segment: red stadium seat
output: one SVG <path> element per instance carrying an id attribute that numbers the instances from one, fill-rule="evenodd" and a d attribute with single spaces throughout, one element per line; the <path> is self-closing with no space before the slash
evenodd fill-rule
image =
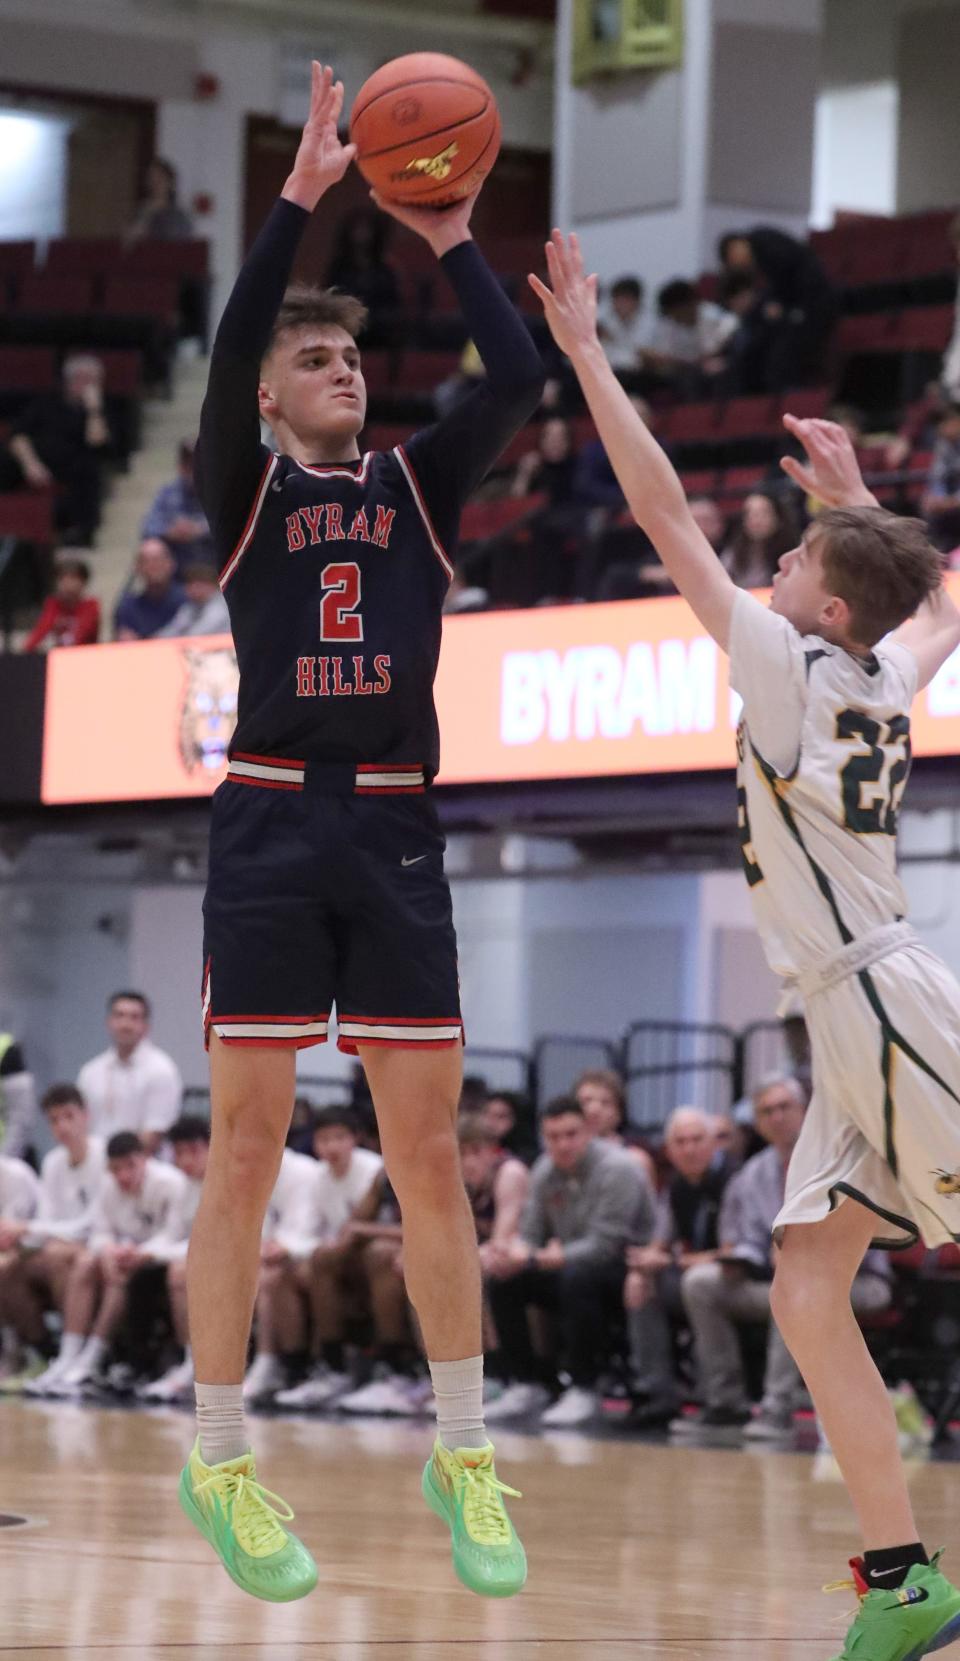
<path id="1" fill-rule="evenodd" d="M 464 511 L 461 523 L 461 540 L 466 541 L 480 541 L 505 532 L 525 519 L 544 505 L 546 498 L 540 494 L 518 499 L 510 498 L 492 502 L 469 504 Z"/>
<path id="2" fill-rule="evenodd" d="M 680 473 L 681 482 L 688 499 L 704 496 L 711 496 L 715 493 L 718 483 L 718 473 L 716 469 L 706 469 Z"/>
<path id="3" fill-rule="evenodd" d="M 0 277 L 14 276 L 21 277 L 32 272 L 35 266 L 36 244 L 32 241 L 0 241 Z"/>
<path id="4" fill-rule="evenodd" d="M 718 429 L 720 406 L 712 402 L 696 404 L 680 405 L 664 412 L 658 428 L 658 435 L 664 443 L 683 444 L 707 443 L 719 437 Z"/>
<path id="5" fill-rule="evenodd" d="M 777 399 L 769 395 L 734 398 L 723 409 L 718 436 L 722 440 L 767 436 L 780 431 L 779 403 Z"/>
<path id="6" fill-rule="evenodd" d="M 59 276 L 85 276 L 102 275 L 117 270 L 123 255 L 123 244 L 119 238 L 71 238 L 53 239 L 48 245 L 44 269 L 46 273 Z"/>
<path id="7" fill-rule="evenodd" d="M 164 277 L 128 277 L 122 273 L 106 278 L 101 310 L 114 316 L 153 318 L 172 325 L 176 320 L 178 307 L 178 285 L 175 279 Z"/>
<path id="8" fill-rule="evenodd" d="M 896 338 L 897 318 L 888 314 L 851 316 L 842 318 L 838 327 L 836 341 L 839 352 L 847 357 L 878 352 L 891 353 L 901 349 Z"/>
<path id="9" fill-rule="evenodd" d="M 131 276 L 182 278 L 202 278 L 207 275 L 209 262 L 209 246 L 206 239 L 140 240 L 128 246 L 124 255 L 123 270 Z"/>
<path id="10" fill-rule="evenodd" d="M 45 546 L 52 544 L 54 537 L 52 492 L 31 490 L 6 493 L 0 493 L 0 537 L 11 537 Z"/>
<path id="11" fill-rule="evenodd" d="M 17 309 L 22 313 L 45 314 L 81 315 L 92 311 L 93 280 L 90 276 L 49 274 L 45 272 L 29 274 L 21 280 Z"/>
<path id="12" fill-rule="evenodd" d="M 98 357 L 104 366 L 104 389 L 107 394 L 117 397 L 135 398 L 144 395 L 142 354 L 132 350 L 112 349 L 97 349 L 94 355 Z"/>
<path id="13" fill-rule="evenodd" d="M 951 337 L 955 314 L 953 306 L 945 306 L 917 308 L 903 312 L 897 321 L 895 349 L 903 351 L 941 353 L 945 351 Z"/>
<path id="14" fill-rule="evenodd" d="M 55 389 L 58 380 L 55 353 L 50 347 L 12 346 L 0 346 L 0 389 L 4 392 L 47 392 Z"/>
<path id="15" fill-rule="evenodd" d="M 787 392 L 780 397 L 780 422 L 782 426 L 782 414 L 789 413 L 800 419 L 821 419 L 825 417 L 832 401 L 832 390 L 828 387 L 799 389 Z"/>

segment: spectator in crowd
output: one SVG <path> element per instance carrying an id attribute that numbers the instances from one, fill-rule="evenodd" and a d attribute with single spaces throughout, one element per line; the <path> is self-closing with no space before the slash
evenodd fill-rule
<path id="1" fill-rule="evenodd" d="M 745 232 L 733 232 L 722 238 L 718 249 L 724 272 L 743 271 L 762 285 L 762 318 L 770 330 L 763 389 L 773 392 L 817 382 L 824 375 L 827 349 L 839 314 L 838 296 L 812 247 L 779 229 L 762 225 Z"/>
<path id="2" fill-rule="evenodd" d="M 119 641 L 143 640 L 156 636 L 173 618 L 188 599 L 185 590 L 176 579 L 176 561 L 168 546 L 162 539 L 154 537 L 141 541 L 135 569 L 139 587 L 122 595 L 116 609 L 114 623 L 115 639 Z"/>
<path id="3" fill-rule="evenodd" d="M 145 179 L 144 193 L 138 208 L 136 217 L 126 233 L 128 242 L 141 239 L 172 240 L 190 239 L 193 235 L 193 225 L 190 216 L 178 202 L 178 175 L 171 162 L 155 156 L 148 164 Z"/>
<path id="4" fill-rule="evenodd" d="M 585 522 L 586 506 L 580 499 L 577 487 L 577 459 L 570 422 L 564 417 L 548 417 L 539 428 L 537 444 L 518 461 L 511 487 L 511 495 L 518 500 L 535 494 L 544 497 L 543 505 L 524 519 L 522 527 L 523 543 L 515 536 L 511 536 L 491 560 L 491 590 L 495 603 L 515 607 L 527 606 L 545 597 L 566 597 L 570 593 L 573 561 L 568 557 Z"/>
<path id="5" fill-rule="evenodd" d="M 151 1011 L 148 999 L 139 991 L 120 990 L 109 999 L 106 1025 L 112 1043 L 108 1048 L 82 1066 L 76 1082 L 90 1109 L 92 1130 L 106 1140 L 120 1130 L 137 1133 L 148 1155 L 156 1152 L 180 1110 L 183 1082 L 174 1060 L 149 1040 Z"/>
<path id="6" fill-rule="evenodd" d="M 607 299 L 600 307 L 598 331 L 607 358 L 613 369 L 628 380 L 642 371 L 644 364 L 644 352 L 649 342 L 650 330 L 644 311 L 644 286 L 637 277 L 630 275 L 621 277 L 612 283 Z"/>
<path id="7" fill-rule="evenodd" d="M 683 1278 L 682 1296 L 693 1333 L 704 1406 L 699 1418 L 676 1420 L 674 1428 L 680 1433 L 701 1427 L 745 1425 L 748 1439 L 773 1440 L 789 1432 L 802 1385 L 799 1373 L 770 1314 L 770 1293 L 775 1257 L 771 1228 L 782 1206 L 788 1166 L 803 1124 L 806 1096 L 799 1082 L 788 1076 L 771 1076 L 761 1082 L 754 1095 L 755 1123 L 769 1146 L 746 1164 L 726 1189 L 719 1225 L 721 1249 L 717 1259 L 694 1266 Z M 761 1323 L 769 1327 L 763 1399 L 757 1418 L 751 1419 L 739 1329 L 741 1324 Z M 870 1252 L 850 1294 L 856 1313 L 881 1311 L 889 1305 L 891 1293 L 887 1260 L 882 1253 Z"/>
<path id="8" fill-rule="evenodd" d="M 34 1170 L 23 1161 L 6 1156 L 0 1156 L 0 1379 L 10 1379 L 19 1373 L 21 1366 L 20 1342 L 16 1325 L 11 1317 L 7 1287 L 18 1257 L 17 1246 L 25 1227 L 38 1208 L 39 1186 Z"/>
<path id="9" fill-rule="evenodd" d="M 923 500 L 923 509 L 934 545 L 945 554 L 951 553 L 960 543 L 960 403 L 948 405 L 940 420 L 937 438 Z"/>
<path id="10" fill-rule="evenodd" d="M 387 346 L 396 344 L 401 310 L 400 288 L 396 271 L 385 255 L 390 226 L 388 219 L 371 208 L 359 207 L 344 215 L 339 224 L 333 252 L 325 277 L 325 285 L 359 298 L 368 310 L 368 321 L 364 334 L 364 347 Z"/>
<path id="11" fill-rule="evenodd" d="M 651 564 L 648 548 L 641 559 L 616 561 L 607 568 L 598 584 L 597 597 L 598 601 L 619 601 L 653 597 L 673 592 L 673 586 L 661 564 Z M 692 517 L 717 553 L 723 545 L 726 535 L 726 521 L 716 502 L 708 496 L 690 499 L 689 506 Z"/>
<path id="12" fill-rule="evenodd" d="M 98 641 L 100 625 L 100 607 L 97 599 L 87 594 L 86 590 L 91 576 L 90 568 L 85 560 L 67 551 L 61 551 L 56 560 L 54 593 L 46 599 L 37 622 L 24 643 L 24 650 L 30 652 L 57 647 L 88 645 Z"/>
<path id="13" fill-rule="evenodd" d="M 287 1384 L 285 1357 L 288 1347 L 282 1325 L 280 1283 L 287 1280 L 292 1266 L 309 1257 L 315 1242 L 312 1230 L 314 1214 L 314 1192 L 317 1169 L 316 1160 L 286 1147 L 283 1153 L 280 1167 L 263 1223 L 261 1246 L 261 1266 L 256 1308 L 255 1355 L 243 1381 L 244 1400 L 269 1399 Z"/>
<path id="14" fill-rule="evenodd" d="M 370 1382 L 337 1399 L 338 1410 L 357 1415 L 417 1416 L 431 1398 L 429 1382 L 416 1377 L 420 1363 L 413 1335 L 416 1321 L 408 1302 L 403 1275 L 402 1221 L 398 1201 L 385 1170 L 379 1171 L 366 1198 L 359 1203 L 346 1230 L 357 1243 L 362 1306 L 369 1310 L 375 1359 Z"/>
<path id="15" fill-rule="evenodd" d="M 169 623 L 157 631 L 155 638 L 172 638 L 217 635 L 231 632 L 229 614 L 225 598 L 220 588 L 218 574 L 214 566 L 192 562 L 184 570 L 183 579 L 186 598 Z"/>
<path id="16" fill-rule="evenodd" d="M 664 1152 L 674 1173 L 660 1202 L 651 1243 L 631 1245 L 626 1252 L 628 1269 L 624 1292 L 634 1379 L 633 1422 L 643 1428 L 666 1426 L 672 1419 L 678 1403 L 670 1320 L 683 1315 L 681 1290 L 685 1275 L 698 1264 L 714 1261 L 719 1244 L 718 1224 L 723 1195 L 731 1176 L 731 1159 L 717 1148 L 714 1123 L 710 1116 L 695 1107 L 680 1107 L 673 1112 L 665 1127 Z"/>
<path id="17" fill-rule="evenodd" d="M 645 1149 L 629 1143 L 624 1134 L 627 1112 L 627 1099 L 623 1079 L 612 1069 L 601 1068 L 584 1071 L 574 1085 L 573 1094 L 581 1108 L 588 1126 L 595 1137 L 623 1149 L 635 1161 L 646 1177 L 652 1188 L 656 1188 L 656 1171 L 653 1159 Z"/>
<path id="18" fill-rule="evenodd" d="M 648 366 L 690 396 L 697 396 L 728 369 L 726 347 L 740 325 L 737 316 L 715 302 L 701 298 L 693 284 L 683 279 L 674 279 L 661 288 L 657 300 L 659 317 L 654 329 L 646 359 Z"/>
<path id="19" fill-rule="evenodd" d="M 765 491 L 756 490 L 746 497 L 739 521 L 727 546 L 721 554 L 721 561 L 735 584 L 744 589 L 764 588 L 771 584 L 781 557 L 797 545 L 798 533 L 787 505 L 783 499 Z"/>
<path id="20" fill-rule="evenodd" d="M 179 1171 L 150 1157 L 137 1134 L 125 1129 L 109 1137 L 106 1148 L 107 1166 L 94 1206 L 88 1247 L 74 1266 L 77 1302 L 82 1309 L 81 1331 L 89 1334 L 75 1360 L 48 1383 L 45 1394 L 59 1396 L 80 1393 L 100 1377 L 112 1340 L 126 1312 L 129 1297 L 135 1293 L 139 1273 L 155 1268 L 154 1244 L 163 1250 L 182 1199 L 185 1180 Z"/>
<path id="21" fill-rule="evenodd" d="M 539 1156 L 540 1150 L 533 1127 L 532 1105 L 520 1093 L 508 1091 L 494 1091 L 482 1101 L 469 1108 L 461 1107 L 461 1113 L 481 1112 L 486 1127 L 493 1135 L 500 1146 L 529 1166 Z"/>
<path id="22" fill-rule="evenodd" d="M 168 1135 L 174 1164 L 185 1180 L 179 1201 L 172 1207 L 165 1230 L 152 1243 L 152 1260 L 166 1264 L 166 1285 L 174 1337 L 182 1352 L 181 1360 L 137 1392 L 146 1400 L 175 1401 L 190 1391 L 194 1382 L 193 1362 L 189 1339 L 186 1270 L 189 1237 L 199 1204 L 209 1154 L 210 1124 L 208 1119 L 195 1115 L 181 1115 L 170 1128 Z"/>
<path id="23" fill-rule="evenodd" d="M 0 1149 L 7 1157 L 20 1158 L 31 1148 L 36 1112 L 36 1091 L 33 1077 L 27 1067 L 23 1047 L 13 1032 L 0 1029 Z"/>
<path id="24" fill-rule="evenodd" d="M 948 399 L 953 403 L 960 403 L 960 283 L 958 285 L 955 322 L 953 334 L 945 355 L 941 373 L 941 384 Z M 960 214 L 952 222 L 950 228 L 950 236 L 956 260 L 960 266 Z"/>
<path id="25" fill-rule="evenodd" d="M 652 569 L 660 565 L 655 552 L 647 537 L 626 513 L 625 499 L 601 440 L 597 438 L 581 448 L 575 478 L 576 496 L 584 508 L 589 510 L 574 582 L 574 592 L 579 597 L 592 600 L 599 597 L 601 580 L 610 564 L 628 557 L 635 566 Z M 631 395 L 630 403 L 647 427 L 655 430 L 654 413 L 649 403 L 641 396 Z"/>
<path id="26" fill-rule="evenodd" d="M 189 563 L 214 563 L 214 552 L 208 524 L 196 490 L 194 475 L 195 444 L 189 441 L 181 441 L 178 447 L 176 477 L 159 489 L 141 524 L 141 540 L 159 539 L 165 542 L 175 557 L 180 571 Z"/>
<path id="27" fill-rule="evenodd" d="M 76 1360 L 84 1344 L 74 1271 L 91 1232 L 94 1209 L 107 1162 L 103 1141 L 89 1133 L 89 1113 L 81 1093 L 71 1084 L 56 1084 L 47 1091 L 41 1103 L 56 1146 L 45 1155 L 40 1172 L 38 1207 L 34 1216 L 7 1229 L 19 1248 L 0 1277 L 0 1324 L 12 1321 L 22 1342 L 39 1355 L 45 1340 L 44 1312 L 51 1306 L 62 1315 L 63 1331 L 58 1354 L 44 1371 L 23 1380 L 26 1394 L 44 1395 L 48 1384 Z"/>
<path id="28" fill-rule="evenodd" d="M 285 1145 L 299 1154 L 312 1155 L 315 1123 L 315 1108 L 307 1096 L 296 1096 Z"/>
<path id="29" fill-rule="evenodd" d="M 529 1169 L 501 1145 L 483 1113 L 461 1117 L 458 1126 L 458 1138 L 464 1179 L 475 1222 L 482 1267 L 493 1272 L 498 1263 L 508 1267 L 510 1244 L 517 1235 L 530 1181 Z"/>
<path id="30" fill-rule="evenodd" d="M 53 509 L 55 526 L 64 542 L 85 547 L 93 542 L 100 520 L 104 462 L 111 450 L 112 438 L 104 410 L 102 362 L 95 356 L 72 352 L 63 363 L 61 389 L 34 399 L 17 420 L 5 449 L 0 450 L 0 489 L 9 490 L 24 486 L 35 489 L 55 489 Z"/>
<path id="31" fill-rule="evenodd" d="M 307 1308 L 312 1314 L 312 1363 L 306 1378 L 294 1388 L 279 1391 L 279 1404 L 303 1408 L 322 1405 L 350 1387 L 343 1348 L 344 1303 L 357 1280 L 357 1241 L 349 1228 L 358 1205 L 367 1198 L 383 1164 L 381 1156 L 358 1145 L 356 1118 L 350 1108 L 333 1106 L 320 1110 L 315 1117 L 313 1145 L 316 1160 L 305 1227 L 305 1249 L 291 1255 L 262 1280 L 257 1309 L 258 1343 L 279 1355 L 304 1348 Z"/>
<path id="32" fill-rule="evenodd" d="M 501 1363 L 512 1383 L 487 1412 L 490 1423 L 538 1411 L 541 1423 L 549 1427 L 571 1426 L 589 1421 L 599 1406 L 596 1384 L 605 1363 L 611 1320 L 623 1300 L 624 1247 L 640 1225 L 641 1214 L 653 1204 L 648 1184 L 634 1161 L 621 1149 L 593 1138 L 579 1103 L 572 1097 L 559 1097 L 543 1109 L 541 1129 L 546 1151 L 534 1167 L 519 1232 L 504 1252 L 503 1266 L 488 1275 L 488 1297 L 499 1338 Z M 534 1306 L 555 1312 L 562 1336 L 562 1363 L 573 1382 L 550 1406 L 557 1389 L 556 1363 L 535 1354 L 528 1326 L 528 1311 Z"/>

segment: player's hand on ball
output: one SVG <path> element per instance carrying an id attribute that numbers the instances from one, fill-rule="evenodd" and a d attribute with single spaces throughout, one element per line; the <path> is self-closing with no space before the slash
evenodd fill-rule
<path id="1" fill-rule="evenodd" d="M 788 414 L 784 416 L 784 427 L 805 447 L 807 464 L 793 457 L 782 457 L 780 465 L 784 472 L 806 492 L 830 507 L 850 507 L 875 505 L 875 500 L 864 484 L 852 442 L 846 430 L 837 423 L 819 419 L 800 419 Z"/>
<path id="2" fill-rule="evenodd" d="M 292 172 L 283 191 L 286 198 L 311 211 L 329 187 L 339 181 L 356 155 L 356 145 L 342 144 L 338 135 L 338 124 L 344 101 L 343 83 L 333 79 L 333 70 L 314 61 L 312 67 L 311 104 Z"/>
<path id="3" fill-rule="evenodd" d="M 469 222 L 479 194 L 479 187 L 472 194 L 444 207 L 423 207 L 384 198 L 375 190 L 370 190 L 371 199 L 378 208 L 426 240 L 438 257 L 470 238 Z"/>
<path id="4" fill-rule="evenodd" d="M 597 275 L 585 275 L 579 240 L 575 232 L 566 239 L 559 230 L 554 230 L 546 248 L 550 288 L 532 273 L 528 278 L 530 285 L 543 304 L 546 318 L 555 342 L 561 351 L 572 357 L 581 349 L 597 342 Z"/>

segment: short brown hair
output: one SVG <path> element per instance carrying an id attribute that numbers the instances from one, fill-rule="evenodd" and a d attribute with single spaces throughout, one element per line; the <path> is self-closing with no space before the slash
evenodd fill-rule
<path id="1" fill-rule="evenodd" d="M 923 520 L 895 515 L 880 507 L 850 509 L 840 508 L 824 511 L 812 527 L 821 534 L 819 547 L 827 589 L 846 601 L 851 615 L 851 633 L 856 641 L 869 647 L 916 613 L 922 602 L 942 585 L 943 559 L 931 543 Z"/>
<path id="2" fill-rule="evenodd" d="M 626 1109 L 626 1093 L 623 1081 L 620 1075 L 612 1069 L 597 1068 L 584 1071 L 578 1078 L 574 1086 L 574 1095 L 578 1096 L 582 1086 L 591 1084 L 604 1088 L 614 1096 L 622 1115 Z"/>
<path id="3" fill-rule="evenodd" d="M 334 289 L 325 289 L 309 284 L 293 284 L 286 291 L 272 331 L 265 355 L 269 355 L 281 337 L 295 330 L 312 326 L 327 327 L 335 326 L 344 329 L 355 341 L 367 324 L 368 310 L 359 299 Z"/>
<path id="4" fill-rule="evenodd" d="M 459 1147 L 496 1146 L 499 1140 L 487 1127 L 480 1113 L 468 1113 L 460 1116 L 457 1126 L 457 1137 Z"/>

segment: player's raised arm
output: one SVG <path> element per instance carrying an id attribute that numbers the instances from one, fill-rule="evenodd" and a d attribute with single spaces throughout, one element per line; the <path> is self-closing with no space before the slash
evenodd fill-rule
<path id="1" fill-rule="evenodd" d="M 469 224 L 478 192 L 444 209 L 424 208 L 388 201 L 371 191 L 375 204 L 428 242 L 456 294 L 469 338 L 474 342 L 485 369 L 485 379 L 453 412 L 418 437 L 409 450 L 422 486 L 441 518 L 454 517 L 517 431 L 524 425 L 540 402 L 545 378 L 542 360 L 525 325 L 473 239 Z"/>
<path id="2" fill-rule="evenodd" d="M 311 105 L 291 174 L 246 257 L 224 311 L 212 347 L 209 378 L 202 411 L 196 461 L 198 491 L 213 530 L 219 552 L 225 557 L 241 535 L 263 471 L 265 452 L 261 444 L 258 397 L 261 364 L 309 217 L 326 191 L 342 177 L 355 154 L 355 145 L 341 145 L 336 129 L 343 102 L 343 83 L 335 82 L 331 68 L 312 63 Z"/>
<path id="3" fill-rule="evenodd" d="M 585 275 L 578 239 L 555 230 L 546 250 L 551 287 L 532 275 L 529 282 L 543 303 L 547 320 L 557 345 L 571 360 L 601 439 L 635 520 L 650 538 L 670 576 L 709 633 L 723 649 L 727 649 L 731 615 L 737 591 L 690 513 L 681 481 L 664 451 L 641 421 L 605 358 L 596 330 L 596 277 Z"/>

